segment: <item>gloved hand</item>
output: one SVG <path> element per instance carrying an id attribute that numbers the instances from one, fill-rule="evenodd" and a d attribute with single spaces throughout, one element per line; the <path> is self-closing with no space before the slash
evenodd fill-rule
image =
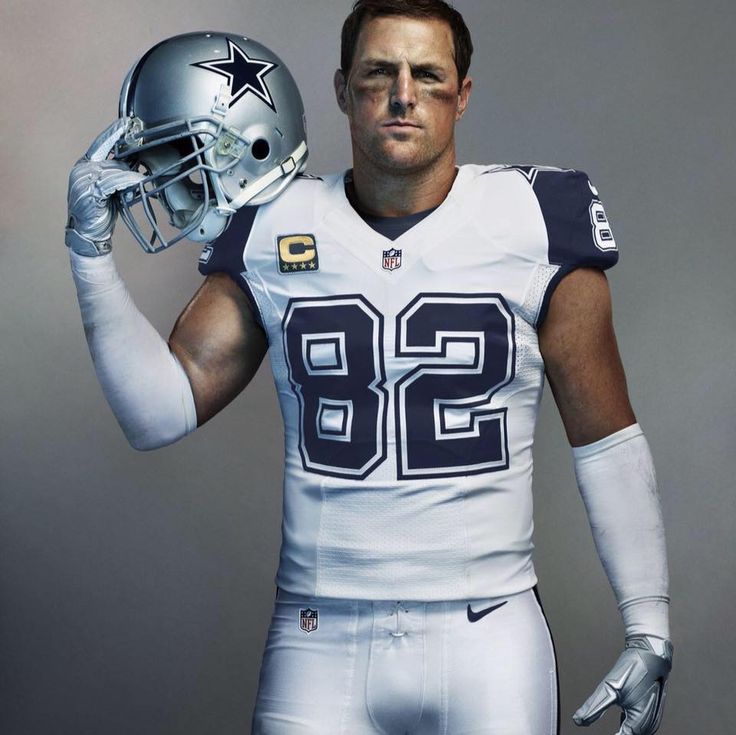
<path id="1" fill-rule="evenodd" d="M 68 215 L 65 237 L 65 244 L 80 255 L 94 257 L 110 252 L 112 235 L 117 215 L 117 209 L 113 193 L 135 186 L 144 176 L 140 173 L 132 170 L 124 163 L 106 158 L 125 131 L 127 122 L 123 119 L 117 119 L 96 138 L 83 157 L 78 160 L 70 172 L 68 192 Z"/>
<path id="2" fill-rule="evenodd" d="M 651 636 L 638 635 L 627 638 L 625 649 L 611 670 L 588 699 L 573 715 L 574 724 L 587 726 L 594 722 L 613 704 L 618 704 L 623 710 L 621 726 L 616 735 L 653 735 L 657 730 L 661 721 L 665 697 L 667 678 L 671 669 L 673 649 L 670 641 Z"/>

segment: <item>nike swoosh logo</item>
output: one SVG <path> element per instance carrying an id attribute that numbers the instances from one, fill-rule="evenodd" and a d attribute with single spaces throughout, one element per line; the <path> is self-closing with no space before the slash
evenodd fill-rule
<path id="1" fill-rule="evenodd" d="M 506 601 L 500 603 L 476 612 L 472 611 L 470 604 L 468 604 L 467 609 L 467 614 L 468 620 L 472 623 L 476 622 L 481 619 L 485 616 L 506 604 L 508 602 Z"/>

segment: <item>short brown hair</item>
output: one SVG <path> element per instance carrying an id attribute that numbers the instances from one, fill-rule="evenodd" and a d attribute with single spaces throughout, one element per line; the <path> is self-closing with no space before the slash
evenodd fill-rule
<path id="1" fill-rule="evenodd" d="M 460 84 L 464 79 L 469 69 L 473 48 L 469 31 L 461 14 L 444 0 L 356 0 L 350 13 L 343 25 L 341 37 L 341 68 L 346 77 L 351 68 L 356 45 L 364 21 L 375 17 L 396 15 L 409 17 L 442 20 L 448 23 L 453 34 L 454 58 Z"/>

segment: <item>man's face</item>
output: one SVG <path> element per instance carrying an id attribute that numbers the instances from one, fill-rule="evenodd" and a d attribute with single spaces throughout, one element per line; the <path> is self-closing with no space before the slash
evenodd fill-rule
<path id="1" fill-rule="evenodd" d="M 360 33 L 348 79 L 339 71 L 334 75 L 338 103 L 349 119 L 355 164 L 365 159 L 380 170 L 407 173 L 429 167 L 444 154 L 451 154 L 454 164 L 454 126 L 465 110 L 470 92 L 471 80 L 466 78 L 460 88 L 454 58 L 452 33 L 448 24 L 440 20 L 426 20 L 400 16 L 372 18 L 364 23 Z"/>

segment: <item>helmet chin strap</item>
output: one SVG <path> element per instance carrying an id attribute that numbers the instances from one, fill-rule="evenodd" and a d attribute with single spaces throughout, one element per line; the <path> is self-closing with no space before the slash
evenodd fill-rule
<path id="1" fill-rule="evenodd" d="M 236 210 L 246 204 L 275 182 L 284 177 L 295 174 L 299 169 L 306 156 L 307 150 L 307 145 L 303 140 L 293 152 L 276 167 L 263 176 L 257 179 L 247 186 L 230 202 L 230 206 Z"/>

